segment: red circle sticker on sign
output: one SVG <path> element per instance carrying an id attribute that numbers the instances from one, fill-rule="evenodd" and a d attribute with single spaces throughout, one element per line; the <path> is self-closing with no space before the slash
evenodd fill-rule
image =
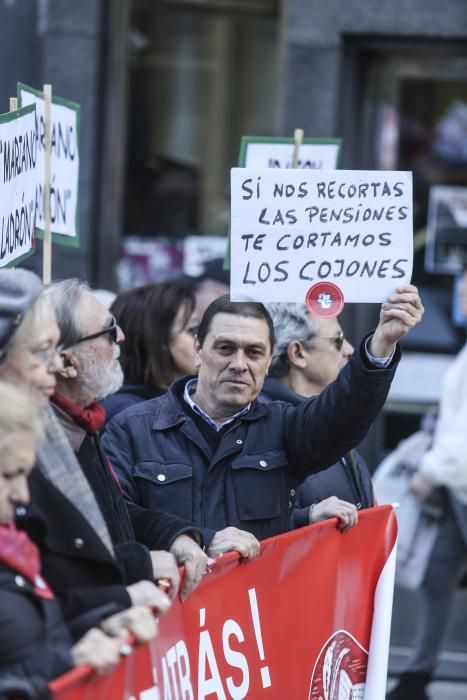
<path id="1" fill-rule="evenodd" d="M 331 318 L 340 314 L 344 306 L 344 298 L 341 289 L 335 284 L 328 282 L 321 282 L 310 287 L 306 295 L 305 301 L 308 309 L 312 314 L 325 318 Z"/>

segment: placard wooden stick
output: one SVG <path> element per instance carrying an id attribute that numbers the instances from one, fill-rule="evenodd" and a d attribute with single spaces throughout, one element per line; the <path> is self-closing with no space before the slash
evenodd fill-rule
<path id="1" fill-rule="evenodd" d="M 303 142 L 304 135 L 304 131 L 301 129 L 294 129 L 294 146 L 292 160 L 292 168 L 297 168 L 299 161 L 299 156 L 300 148 Z"/>
<path id="2" fill-rule="evenodd" d="M 50 196 L 51 178 L 51 114 L 52 88 L 51 84 L 44 84 L 43 88 L 44 102 L 44 226 L 43 249 L 43 282 L 45 286 L 51 283 L 52 273 L 52 251 L 51 228 Z"/>

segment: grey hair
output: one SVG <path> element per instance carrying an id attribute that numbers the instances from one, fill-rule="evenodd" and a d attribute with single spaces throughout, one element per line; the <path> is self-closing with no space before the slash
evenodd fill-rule
<path id="1" fill-rule="evenodd" d="M 7 349 L 7 351 L 15 346 L 30 343 L 42 325 L 45 317 L 54 311 L 49 294 L 48 288 L 44 288 L 40 293 L 30 308 L 26 312 L 23 319 L 20 324 L 17 331 Z"/>
<path id="2" fill-rule="evenodd" d="M 75 278 L 71 278 L 52 284 L 49 289 L 49 292 L 53 307 L 55 311 L 57 323 L 61 332 L 60 344 L 65 347 L 69 347 L 78 341 L 79 338 L 83 336 L 84 330 L 76 312 L 79 307 L 80 297 L 83 290 L 91 291 L 87 283 Z"/>
<path id="3" fill-rule="evenodd" d="M 292 342 L 300 342 L 307 348 L 313 347 L 316 334 L 318 330 L 317 324 L 305 305 L 297 303 L 265 303 L 265 305 L 274 323 L 276 343 L 268 374 L 279 379 L 287 375 L 290 366 L 287 355 L 288 346 Z"/>

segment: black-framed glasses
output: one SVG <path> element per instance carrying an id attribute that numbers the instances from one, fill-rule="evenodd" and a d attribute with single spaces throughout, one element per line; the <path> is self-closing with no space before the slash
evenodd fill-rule
<path id="1" fill-rule="evenodd" d="M 336 348 L 339 352 L 342 349 L 345 337 L 343 331 L 341 330 L 334 336 L 318 336 L 322 338 L 322 339 L 329 340 Z"/>
<path id="2" fill-rule="evenodd" d="M 108 334 L 113 343 L 117 343 L 118 329 L 116 318 L 113 315 L 109 326 L 97 332 L 80 338 L 69 345 L 62 348 L 64 349 L 88 341 L 95 339 Z"/>

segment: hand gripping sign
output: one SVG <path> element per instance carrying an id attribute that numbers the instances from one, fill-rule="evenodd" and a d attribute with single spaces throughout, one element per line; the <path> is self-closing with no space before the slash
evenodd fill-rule
<path id="1" fill-rule="evenodd" d="M 231 299 L 238 301 L 254 300 L 259 301 L 304 302 L 309 289 L 317 310 L 326 311 L 326 302 L 330 296 L 334 313 L 343 302 L 383 302 L 400 284 L 410 282 L 413 258 L 412 173 L 392 171 L 316 171 L 310 170 L 233 168 L 231 174 L 231 220 L 232 242 Z M 312 292 L 310 288 L 323 283 L 334 287 L 318 287 Z"/>

